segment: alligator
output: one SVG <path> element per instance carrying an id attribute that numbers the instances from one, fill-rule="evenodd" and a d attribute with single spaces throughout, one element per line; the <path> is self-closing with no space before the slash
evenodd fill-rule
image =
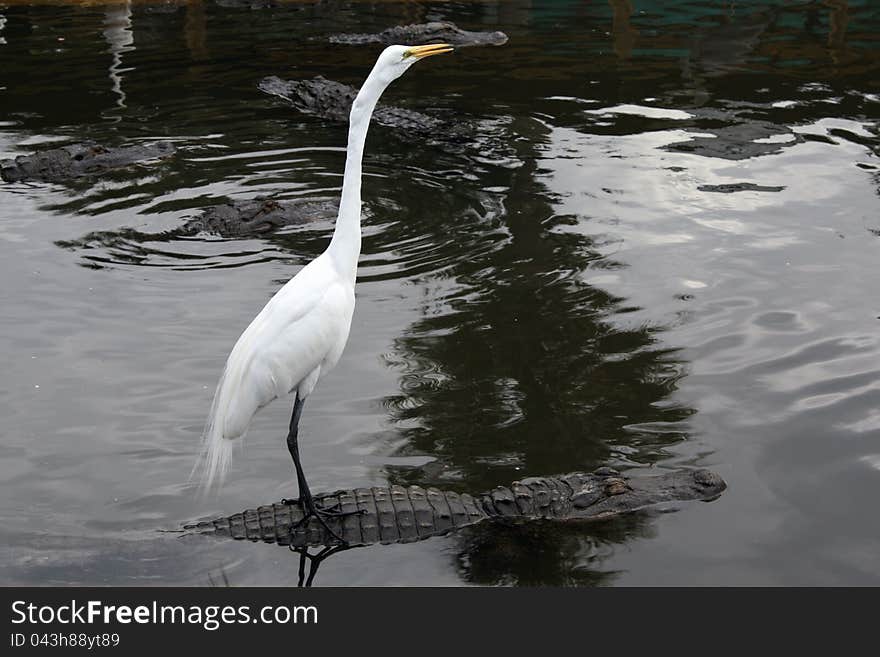
<path id="1" fill-rule="evenodd" d="M 7 182 L 16 182 L 30 180 L 56 182 L 83 176 L 101 174 L 107 171 L 136 164 L 167 157 L 174 153 L 175 149 L 171 143 L 165 141 L 148 144 L 138 144 L 120 147 L 107 147 L 91 142 L 72 144 L 53 149 L 11 159 L 0 161 L 0 177 Z"/>
<path id="2" fill-rule="evenodd" d="M 319 75 L 309 80 L 284 80 L 275 76 L 263 78 L 258 85 L 259 89 L 269 94 L 278 96 L 290 102 L 297 111 L 331 120 L 347 121 L 354 100 L 358 90 L 351 86 L 327 79 Z M 434 140 L 438 137 L 466 141 L 471 132 L 463 129 L 461 122 L 451 123 L 416 111 L 399 108 L 380 103 L 373 112 L 372 123 L 397 129 L 402 137 Z"/>
<path id="3" fill-rule="evenodd" d="M 282 227 L 335 219 L 338 212 L 338 201 L 333 199 L 300 199 L 276 201 L 270 198 L 258 197 L 252 200 L 236 201 L 210 207 L 197 216 L 187 221 L 179 228 L 172 231 L 174 237 L 190 236 L 200 233 L 211 233 L 226 237 L 258 236 L 274 232 Z"/>
<path id="4" fill-rule="evenodd" d="M 478 46 L 487 45 L 497 46 L 504 45 L 508 40 L 508 36 L 504 32 L 498 31 L 490 32 L 486 31 L 474 32 L 461 29 L 451 22 L 436 21 L 427 23 L 397 26 L 386 29 L 381 32 L 372 34 L 339 34 L 330 36 L 328 40 L 335 44 L 358 45 L 377 43 L 388 45 L 398 44 L 419 45 L 434 43 L 446 43 L 458 47 Z"/>
<path id="5" fill-rule="evenodd" d="M 427 145 L 455 155 L 467 155 L 483 162 L 491 161 L 507 167 L 516 161 L 515 154 L 509 143 L 503 140 L 488 127 L 482 125 L 478 130 L 472 121 L 457 116 L 454 121 L 439 118 L 420 112 L 379 103 L 372 116 L 372 123 L 391 129 L 388 133 L 392 137 L 410 142 L 415 138 Z M 303 113 L 338 122 L 346 122 L 357 91 L 354 87 L 319 76 L 306 80 L 284 80 L 275 76 L 264 77 L 257 86 L 263 92 L 280 97 L 290 102 L 294 108 Z"/>
<path id="6" fill-rule="evenodd" d="M 312 518 L 303 525 L 303 509 L 297 501 L 285 501 L 250 509 L 231 516 L 184 525 L 183 532 L 191 534 L 205 534 L 235 539 L 276 543 L 297 551 L 316 546 L 349 548 L 368 545 L 413 542 L 444 534 L 486 521 L 512 522 L 543 519 L 566 521 L 603 519 L 672 502 L 688 500 L 712 501 L 727 488 L 721 476 L 707 470 L 680 470 L 654 476 L 625 477 L 612 468 L 602 467 L 591 473 L 577 472 L 563 475 L 529 478 L 476 495 L 415 486 L 405 487 L 396 485 L 340 491 L 315 496 L 318 507 L 342 511 L 342 517 L 327 520 L 342 542 Z"/>
<path id="7" fill-rule="evenodd" d="M 740 182 L 738 183 L 728 183 L 715 185 L 711 184 L 701 185 L 697 187 L 698 191 L 722 193 L 734 193 L 744 191 L 769 192 L 779 192 L 784 190 L 786 186 L 771 186 L 763 185 L 747 182 Z"/>
<path id="8" fill-rule="evenodd" d="M 130 228 L 124 228 L 114 231 L 93 231 L 76 240 L 61 240 L 54 242 L 57 246 L 70 250 L 102 247 L 106 249 L 123 246 L 127 243 L 167 242 L 183 238 L 193 237 L 201 233 L 212 234 L 227 238 L 262 237 L 287 226 L 334 220 L 338 212 L 338 201 L 330 199 L 309 199 L 277 200 L 261 197 L 250 200 L 229 202 L 209 207 L 177 228 L 157 233 L 149 233 Z"/>

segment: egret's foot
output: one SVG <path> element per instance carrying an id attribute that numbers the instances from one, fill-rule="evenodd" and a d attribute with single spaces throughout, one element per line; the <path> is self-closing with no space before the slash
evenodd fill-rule
<path id="1" fill-rule="evenodd" d="M 327 509 L 318 509 L 311 498 L 307 498 L 302 505 L 304 508 L 304 516 L 290 527 L 289 532 L 291 535 L 298 529 L 307 523 L 312 518 L 316 518 L 320 525 L 342 546 L 346 546 L 350 543 L 343 538 L 327 524 L 327 519 L 339 519 L 347 516 L 364 514 L 365 510 L 343 511 L 338 508 L 341 504 L 337 501 L 334 505 Z M 291 504 L 299 504 L 300 500 L 289 500 L 285 499 L 282 503 Z"/>
<path id="2" fill-rule="evenodd" d="M 329 506 L 320 508 L 315 507 L 315 513 L 330 517 L 342 517 L 352 515 L 361 515 L 366 513 L 366 510 L 361 509 L 350 511 L 341 511 L 341 502 L 338 500 Z M 285 505 L 298 505 L 308 506 L 308 502 L 301 503 L 301 498 L 282 498 L 281 503 Z"/>

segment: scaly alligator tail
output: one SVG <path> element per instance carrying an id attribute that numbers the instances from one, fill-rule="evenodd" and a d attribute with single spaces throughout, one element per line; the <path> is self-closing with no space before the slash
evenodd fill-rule
<path id="1" fill-rule="evenodd" d="M 331 521 L 330 526 L 351 546 L 381 543 L 412 542 L 439 535 L 487 520 L 522 519 L 588 520 L 605 518 L 669 502 L 689 500 L 709 501 L 718 497 L 727 487 L 721 476 L 706 470 L 680 470 L 654 476 L 623 477 L 610 468 L 600 468 L 594 472 L 530 478 L 474 496 L 431 488 L 391 486 L 343 490 L 314 497 L 319 508 L 337 508 L 344 512 L 361 511 Z M 313 519 L 301 526 L 296 526 L 304 513 L 298 504 L 275 503 L 226 517 L 184 526 L 189 532 L 276 543 L 297 548 L 339 543 Z"/>

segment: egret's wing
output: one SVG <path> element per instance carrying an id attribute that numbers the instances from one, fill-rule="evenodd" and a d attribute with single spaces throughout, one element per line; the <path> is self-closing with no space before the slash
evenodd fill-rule
<path id="1" fill-rule="evenodd" d="M 337 281 L 328 287 L 309 312 L 294 322 L 288 324 L 261 353 L 260 361 L 270 369 L 280 396 L 297 388 L 304 398 L 309 394 L 319 375 L 333 367 L 341 354 L 348 336 L 354 305 L 354 296 L 351 288 Z"/>
<path id="2" fill-rule="evenodd" d="M 282 394 L 286 394 L 320 362 L 316 357 L 315 345 L 310 343 L 299 345 L 287 336 L 292 334 L 305 336 L 306 332 L 296 327 L 313 323 L 308 321 L 335 280 L 332 269 L 316 265 L 323 265 L 318 259 L 309 264 L 276 293 L 241 335 L 229 355 L 215 398 L 216 409 L 212 410 L 212 421 L 226 439 L 234 439 L 245 433 L 253 415 L 257 410 Z"/>

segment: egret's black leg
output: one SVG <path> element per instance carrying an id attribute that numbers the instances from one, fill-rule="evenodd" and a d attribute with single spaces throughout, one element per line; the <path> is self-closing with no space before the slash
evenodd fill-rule
<path id="1" fill-rule="evenodd" d="M 295 400 L 289 427 L 289 432 L 287 438 L 288 449 L 294 462 L 298 483 L 298 487 L 301 499 L 305 491 L 309 491 L 308 490 L 300 460 L 298 445 L 298 427 L 304 403 L 297 394 Z M 283 503 L 298 503 L 299 499 L 284 499 Z"/>
<path id="2" fill-rule="evenodd" d="M 325 517 L 331 517 L 335 518 L 361 512 L 357 511 L 344 513 L 336 510 L 319 510 L 316 506 L 305 477 L 300 458 L 298 444 L 298 427 L 304 403 L 297 394 L 293 409 L 287 440 L 288 449 L 293 460 L 296 471 L 299 491 L 299 500 L 286 499 L 281 502 L 288 504 L 301 504 L 304 516 L 289 528 L 291 533 L 307 522 L 311 517 L 315 517 L 328 533 L 343 545 L 347 545 L 347 541 L 341 538 L 325 521 Z"/>

